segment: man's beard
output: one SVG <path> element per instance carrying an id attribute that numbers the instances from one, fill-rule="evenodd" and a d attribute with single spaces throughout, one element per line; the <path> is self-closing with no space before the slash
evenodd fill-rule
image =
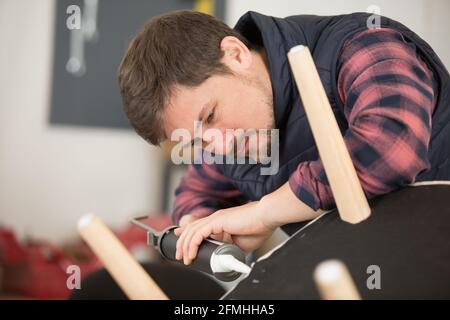
<path id="1" fill-rule="evenodd" d="M 233 156 L 235 160 L 239 157 L 250 157 L 258 163 L 264 160 L 260 157 L 262 156 L 271 157 L 271 137 L 270 130 L 275 129 L 274 110 L 272 88 L 264 84 L 262 80 L 258 78 L 252 78 L 249 76 L 241 75 L 237 77 L 247 85 L 252 87 L 257 90 L 262 99 L 261 100 L 261 107 L 264 108 L 264 113 L 270 116 L 264 129 L 255 129 L 257 137 L 253 137 L 257 140 L 256 145 L 256 149 L 251 149 L 250 142 L 247 141 L 248 147 L 244 154 L 238 153 L 238 147 L 244 143 L 241 139 L 250 139 L 250 137 L 236 137 L 232 142 L 234 147 L 230 148 L 233 154 L 228 153 L 228 156 Z M 265 152 L 261 152 L 260 148 L 264 148 L 265 143 Z M 260 138 L 265 139 L 260 146 Z"/>

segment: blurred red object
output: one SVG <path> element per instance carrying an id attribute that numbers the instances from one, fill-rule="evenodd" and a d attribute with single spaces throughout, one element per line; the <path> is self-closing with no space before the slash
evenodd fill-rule
<path id="1" fill-rule="evenodd" d="M 67 299 L 72 291 L 67 286 L 67 280 L 70 275 L 66 271 L 69 266 L 77 265 L 80 269 L 82 279 L 94 271 L 102 267 L 101 263 L 83 241 L 79 239 L 58 247 L 47 241 L 28 240 L 20 243 L 11 229 L 0 228 L 0 265 L 3 271 L 1 282 L 2 286 L 1 291 L 22 296 L 26 298 L 43 299 Z M 131 253 L 139 248 L 146 247 L 146 232 L 130 224 L 114 233 Z M 147 224 L 157 230 L 161 230 L 171 225 L 170 217 L 166 215 L 155 215 L 143 221 Z"/>

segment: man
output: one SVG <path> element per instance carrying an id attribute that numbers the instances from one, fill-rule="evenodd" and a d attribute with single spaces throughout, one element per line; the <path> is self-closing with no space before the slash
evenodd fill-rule
<path id="1" fill-rule="evenodd" d="M 224 132 L 228 129 L 279 130 L 279 171 L 272 175 L 260 175 L 261 164 L 195 164 L 190 166 L 176 193 L 174 222 L 181 224 L 178 230 L 177 257 L 188 264 L 195 258 L 201 241 L 208 237 L 235 243 L 247 252 L 259 247 L 277 227 L 313 219 L 323 210 L 333 208 L 334 200 L 306 119 L 303 107 L 294 83 L 286 55 L 291 47 L 301 44 L 309 47 L 367 198 L 387 193 L 416 181 L 450 179 L 450 118 L 449 73 L 428 44 L 400 23 L 381 17 L 381 24 L 376 28 L 367 28 L 370 15 L 362 13 L 330 17 L 310 16 L 294 16 L 282 19 L 249 12 L 242 17 L 233 30 L 212 16 L 190 11 L 177 11 L 153 18 L 131 42 L 119 70 L 119 82 L 125 111 L 132 125 L 143 138 L 155 145 L 171 137 L 176 130 L 183 129 L 195 136 L 195 121 L 200 121 L 203 128 L 213 128 Z M 213 147 L 208 151 L 227 156 L 231 141 L 204 141 Z M 246 147 L 243 156 L 249 155 Z"/>

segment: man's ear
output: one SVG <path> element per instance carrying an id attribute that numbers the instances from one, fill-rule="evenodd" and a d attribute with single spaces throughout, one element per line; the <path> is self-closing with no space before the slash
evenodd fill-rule
<path id="1" fill-rule="evenodd" d="M 222 39 L 220 44 L 220 48 L 224 53 L 222 60 L 223 63 L 233 71 L 243 71 L 247 69 L 251 66 L 253 58 L 251 53 L 247 46 L 241 41 L 237 38 L 233 36 L 227 36 Z"/>

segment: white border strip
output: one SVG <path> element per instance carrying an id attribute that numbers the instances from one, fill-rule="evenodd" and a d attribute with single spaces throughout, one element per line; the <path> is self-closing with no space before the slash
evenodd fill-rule
<path id="1" fill-rule="evenodd" d="M 283 246 L 293 237 L 323 217 L 334 210 L 333 208 L 333 210 L 329 210 L 324 212 L 319 216 L 311 221 L 301 228 L 294 233 L 287 239 L 269 251 L 265 254 L 260 257 L 254 262 L 253 262 L 251 268 L 257 262 L 264 260 L 268 258 L 272 255 L 272 253 L 276 251 Z"/>
<path id="2" fill-rule="evenodd" d="M 409 185 L 407 186 L 416 187 L 421 186 L 438 185 L 450 185 L 450 179 L 449 181 L 445 181 L 444 180 L 440 181 L 429 181 L 417 182 Z"/>

